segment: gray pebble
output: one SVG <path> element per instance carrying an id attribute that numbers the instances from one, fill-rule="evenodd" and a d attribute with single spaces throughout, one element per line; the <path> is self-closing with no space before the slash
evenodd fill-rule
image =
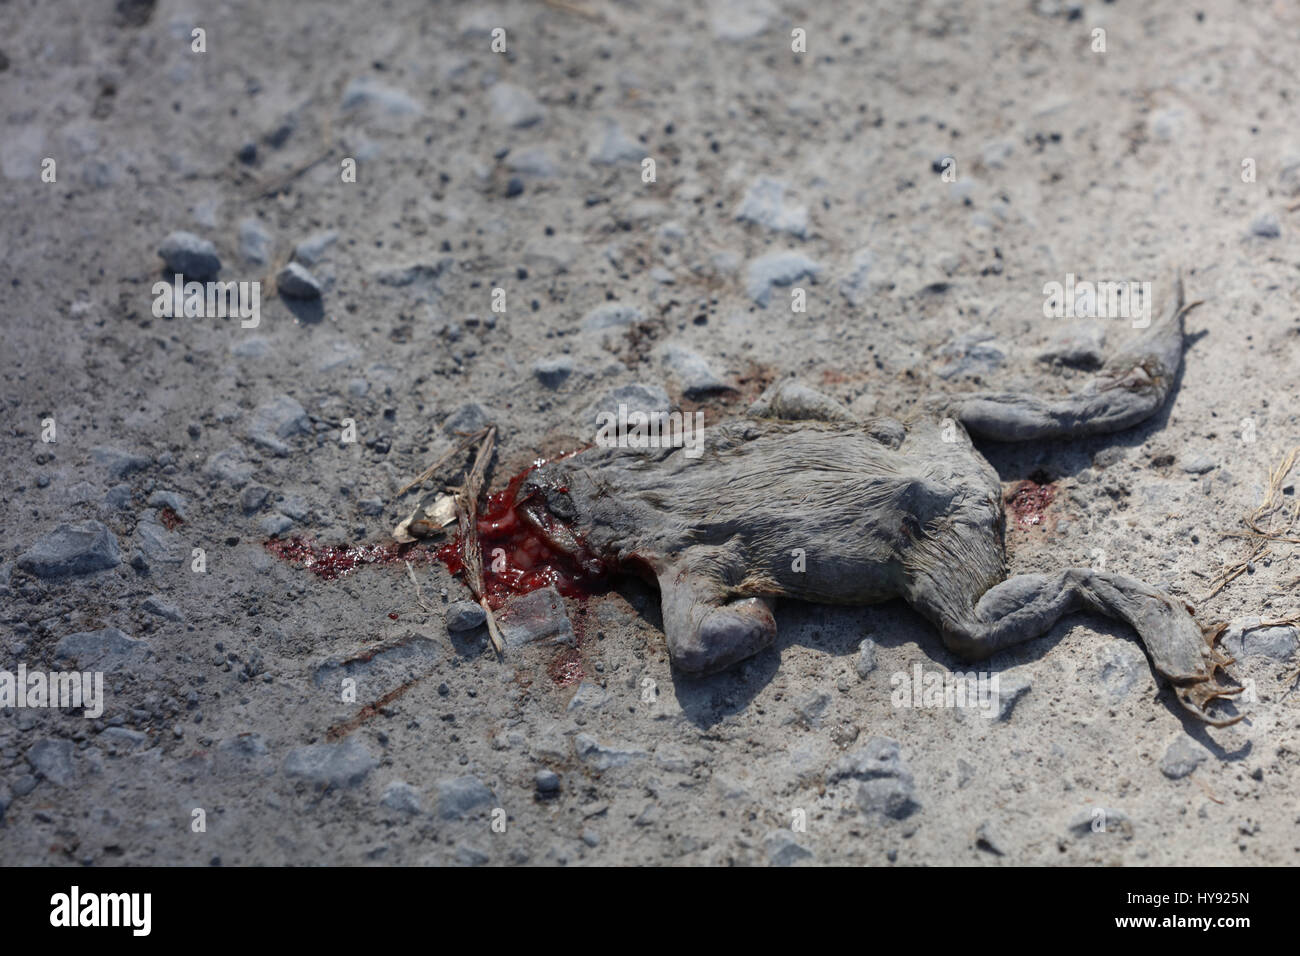
<path id="1" fill-rule="evenodd" d="M 110 478 L 118 480 L 135 471 L 142 470 L 150 465 L 150 459 L 116 449 L 104 447 L 97 447 L 92 450 L 92 457 L 95 462 L 106 470 Z"/>
<path id="2" fill-rule="evenodd" d="M 293 259 L 309 267 L 315 265 L 338 238 L 338 232 L 332 230 L 319 233 L 297 244 L 293 253 Z"/>
<path id="3" fill-rule="evenodd" d="M 291 447 L 283 440 L 298 435 L 310 434 L 312 430 L 310 418 L 303 407 L 294 399 L 286 395 L 281 395 L 259 406 L 254 412 L 247 430 L 247 436 L 256 444 L 280 456 L 288 455 Z"/>
<path id="4" fill-rule="evenodd" d="M 1267 238 L 1279 238 L 1281 234 L 1280 221 L 1275 213 L 1264 213 L 1253 220 L 1250 225 L 1250 233 L 1256 237 Z"/>
<path id="5" fill-rule="evenodd" d="M 245 261 L 254 265 L 263 265 L 270 261 L 272 239 L 270 234 L 260 221 L 252 217 L 247 217 L 240 222 L 238 235 L 240 254 Z"/>
<path id="6" fill-rule="evenodd" d="M 40 577 L 49 578 L 90 573 L 115 567 L 122 562 L 117 538 L 100 521 L 89 520 L 61 525 L 41 538 L 17 560 L 18 567 Z"/>
<path id="7" fill-rule="evenodd" d="M 766 254 L 751 262 L 746 277 L 746 294 L 760 307 L 766 308 L 771 300 L 774 286 L 789 286 L 803 277 L 814 279 L 823 271 L 821 266 L 803 254 L 795 251 L 779 251 Z"/>
<path id="8" fill-rule="evenodd" d="M 319 299 L 322 291 L 319 281 L 303 266 L 297 262 L 290 262 L 277 274 L 276 283 L 278 292 L 285 297 L 297 299 Z"/>
<path id="9" fill-rule="evenodd" d="M 1180 779 L 1189 775 L 1210 756 L 1204 747 L 1185 736 L 1180 736 L 1169 745 L 1160 762 L 1161 772 L 1170 779 Z"/>
<path id="10" fill-rule="evenodd" d="M 71 786 L 77 778 L 75 759 L 75 748 L 71 741 L 58 738 L 47 738 L 36 742 L 26 752 L 26 760 L 36 772 L 55 785 L 62 787 Z"/>
<path id="11" fill-rule="evenodd" d="M 403 781 L 396 780 L 389 783 L 382 793 L 380 801 L 381 805 L 389 809 L 409 814 L 417 814 L 423 810 L 419 792 L 411 785 Z"/>
<path id="12" fill-rule="evenodd" d="M 438 799 L 437 798 L 438 814 L 442 819 L 457 819 L 494 805 L 496 799 L 494 794 L 484 783 L 474 776 L 467 775 L 462 777 L 440 780 L 437 785 Z"/>
<path id="13" fill-rule="evenodd" d="M 771 865 L 783 867 L 790 866 L 805 860 L 814 859 L 814 854 L 798 842 L 791 830 L 780 828 L 769 832 L 764 839 L 764 848 Z"/>
<path id="14" fill-rule="evenodd" d="M 548 639 L 553 643 L 574 643 L 575 639 L 562 596 L 552 587 L 547 587 L 511 599 L 495 616 L 505 643 L 508 647 L 516 648 L 543 639 Z"/>
<path id="15" fill-rule="evenodd" d="M 364 744 L 354 736 L 337 743 L 322 743 L 297 748 L 290 752 L 284 763 L 284 771 L 287 776 L 300 778 L 321 786 L 352 787 L 359 785 L 379 763 Z"/>
<path id="16" fill-rule="evenodd" d="M 539 359 L 532 365 L 532 372 L 535 378 L 545 387 L 554 389 L 559 387 L 569 378 L 573 371 L 575 365 L 571 357 L 562 355 L 550 358 Z"/>
<path id="17" fill-rule="evenodd" d="M 488 92 L 489 105 L 494 118 L 499 123 L 510 128 L 524 128 L 543 121 L 547 111 L 528 90 L 510 83 L 498 82 Z"/>
<path id="18" fill-rule="evenodd" d="M 448 605 L 445 614 L 446 625 L 449 632 L 461 632 L 471 630 L 478 627 L 486 621 L 486 613 L 480 605 L 471 601 L 457 601 Z"/>
<path id="19" fill-rule="evenodd" d="M 188 279 L 203 281 L 215 277 L 222 268 L 214 244 L 186 231 L 175 231 L 166 237 L 157 252 L 164 260 L 169 270 L 174 273 L 180 273 Z"/>
<path id="20" fill-rule="evenodd" d="M 591 163 L 597 165 L 612 165 L 624 162 L 640 162 L 647 154 L 647 148 L 623 131 L 619 123 L 611 118 L 601 118 L 589 144 L 588 158 Z"/>
<path id="21" fill-rule="evenodd" d="M 789 233 L 800 238 L 806 238 L 808 227 L 808 206 L 788 203 L 784 197 L 788 186 L 780 180 L 761 176 L 748 190 L 735 212 L 735 218 L 740 221 L 752 223 L 772 231 Z"/>

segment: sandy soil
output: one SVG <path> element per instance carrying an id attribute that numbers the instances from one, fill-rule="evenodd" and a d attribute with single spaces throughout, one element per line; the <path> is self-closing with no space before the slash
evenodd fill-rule
<path id="1" fill-rule="evenodd" d="M 414 502 L 395 492 L 450 444 L 449 428 L 493 419 L 501 430 L 494 489 L 534 459 L 589 443 L 591 415 L 612 389 L 641 382 L 715 422 L 742 409 L 771 380 L 794 375 L 863 414 L 908 414 L 927 394 L 993 385 L 1059 393 L 1089 373 L 1038 360 L 1061 337 L 1109 350 L 1133 333 L 1124 319 L 1045 319 L 1043 285 L 1078 278 L 1150 281 L 1159 307 L 1179 267 L 1193 299 L 1183 377 L 1166 410 L 1142 426 L 1105 439 L 982 447 L 1010 492 L 1031 477 L 1053 489 L 1037 523 L 1009 522 L 1010 567 L 1017 573 L 1104 562 L 1193 602 L 1204 622 L 1282 618 L 1295 609 L 1296 548 L 1283 542 L 1209 601 L 1214 575 L 1250 552 L 1236 532 L 1297 436 L 1297 217 L 1300 171 L 1293 64 L 1300 10 L 1285 2 L 748 3 L 612 2 L 469 4 L 414 2 L 90 3 L 7 3 L 0 38 L 0 271 L 3 668 L 102 671 L 105 711 L 0 708 L 0 863 L 767 864 L 1292 864 L 1300 854 L 1294 628 L 1246 631 L 1234 675 L 1252 687 L 1244 722 L 1218 731 L 1184 720 L 1126 628 L 1081 614 L 987 665 L 1019 694 L 998 720 L 955 707 L 896 707 L 894 674 L 968 670 L 899 602 L 855 610 L 781 603 L 778 646 L 727 674 L 691 682 L 669 669 L 654 589 L 635 581 L 567 608 L 580 648 L 538 642 L 494 656 L 483 629 L 448 635 L 442 609 L 468 592 L 436 562 L 415 565 L 429 613 L 399 563 L 323 580 L 266 549 L 273 535 L 332 545 L 383 544 Z M 157 250 L 178 229 L 214 244 L 222 280 L 262 282 L 258 327 L 226 317 L 155 317 L 153 283 L 171 278 Z M 305 301 L 276 294 L 276 277 L 296 252 L 323 293 Z M 762 282 L 774 252 L 807 258 L 792 286 Z M 30 557 L 83 540 L 88 552 L 48 567 Z"/>

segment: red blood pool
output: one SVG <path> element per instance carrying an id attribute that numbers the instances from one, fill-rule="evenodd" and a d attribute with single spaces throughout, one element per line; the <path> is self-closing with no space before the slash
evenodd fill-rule
<path id="1" fill-rule="evenodd" d="M 583 600 L 607 589 L 608 570 L 604 563 L 587 554 L 579 558 L 550 546 L 545 537 L 518 513 L 515 499 L 521 485 L 534 469 L 530 467 L 513 478 L 506 488 L 487 497 L 477 524 L 488 604 L 496 610 L 512 597 L 550 586 L 566 597 Z M 454 575 L 464 572 L 460 536 L 437 551 L 436 556 Z"/>
<path id="2" fill-rule="evenodd" d="M 179 525 L 184 523 L 182 518 L 170 507 L 165 506 L 159 510 L 159 516 L 160 520 L 167 530 L 173 530 Z"/>
<path id="3" fill-rule="evenodd" d="M 501 607 L 512 597 L 553 585 L 565 597 L 582 600 L 607 590 L 608 567 L 588 552 L 575 556 L 551 546 L 543 535 L 519 513 L 514 500 L 521 485 L 534 468 L 530 468 L 515 476 L 505 489 L 488 496 L 478 519 L 478 530 L 487 600 L 493 610 Z M 266 549 L 280 559 L 296 563 L 324 580 L 335 580 L 363 565 L 417 563 L 437 559 L 454 575 L 463 575 L 465 568 L 461 552 L 460 535 L 434 550 L 417 543 L 323 546 L 304 538 L 274 539 L 265 542 Z M 555 521 L 551 529 L 560 528 Z"/>
<path id="4" fill-rule="evenodd" d="M 410 561 L 414 563 L 428 563 L 433 553 L 417 544 L 400 544 L 395 542 L 383 545 L 337 546 L 317 545 L 309 540 L 296 537 L 291 539 L 273 539 L 265 542 L 266 549 L 278 558 L 300 565 L 324 580 L 333 580 L 348 574 L 362 565 L 375 564 L 385 565 Z"/>
<path id="5" fill-rule="evenodd" d="M 1040 484 L 1032 480 L 1027 480 L 1020 483 L 1015 490 L 1010 493 L 1007 503 L 1018 524 L 1024 527 L 1028 527 L 1039 524 L 1043 520 L 1043 515 L 1054 499 L 1056 492 L 1055 486 L 1050 484 Z"/>

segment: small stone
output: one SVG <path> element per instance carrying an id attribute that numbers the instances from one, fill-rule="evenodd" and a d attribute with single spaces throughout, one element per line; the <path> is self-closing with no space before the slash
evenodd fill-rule
<path id="1" fill-rule="evenodd" d="M 276 283 L 278 292 L 285 297 L 297 299 L 319 299 L 322 291 L 319 281 L 300 263 L 291 261 L 277 274 Z"/>
<path id="2" fill-rule="evenodd" d="M 550 178 L 556 175 L 557 167 L 546 148 L 542 146 L 533 146 L 512 150 L 506 160 L 506 166 L 512 173 L 539 178 Z"/>
<path id="3" fill-rule="evenodd" d="M 117 628 L 104 628 L 96 631 L 73 633 L 62 638 L 55 647 L 55 659 L 71 659 L 82 670 L 92 669 L 96 665 L 103 670 L 117 670 L 128 664 L 138 662 L 151 655 L 147 642 L 132 638 Z"/>
<path id="4" fill-rule="evenodd" d="M 547 587 L 511 599 L 497 614 L 497 620 L 503 638 L 507 646 L 516 648 L 543 639 L 549 639 L 553 642 L 574 643 L 575 639 L 562 597 L 554 587 Z"/>
<path id="5" fill-rule="evenodd" d="M 535 784 L 538 795 L 549 796 L 559 793 L 561 786 L 561 777 L 552 770 L 547 769 L 538 772 L 535 776 Z"/>
<path id="6" fill-rule="evenodd" d="M 502 125 L 512 128 L 524 128 L 541 122 L 545 119 L 546 111 L 533 94 L 521 87 L 510 83 L 498 82 L 492 86 L 488 93 L 489 105 L 495 120 Z"/>
<path id="7" fill-rule="evenodd" d="M 1098 807 L 1080 812 L 1073 817 L 1067 827 L 1069 833 L 1076 836 L 1086 836 L 1093 834 L 1119 833 L 1128 837 L 1132 835 L 1133 827 L 1128 817 L 1122 810 Z"/>
<path id="8" fill-rule="evenodd" d="M 580 684 L 566 707 L 566 711 L 571 712 L 582 710 L 590 711 L 601 709 L 609 703 L 610 695 L 598 685 L 584 680 Z"/>
<path id="9" fill-rule="evenodd" d="M 103 447 L 97 447 L 92 450 L 92 458 L 96 464 L 104 468 L 111 479 L 120 480 L 131 473 L 145 468 L 150 465 L 150 459 L 116 449 Z"/>
<path id="10" fill-rule="evenodd" d="M 340 742 L 315 744 L 297 748 L 290 752 L 284 761 L 284 771 L 287 776 L 300 778 L 319 786 L 354 787 L 360 784 L 378 764 L 364 743 L 355 737 L 349 737 Z"/>
<path id="11" fill-rule="evenodd" d="M 166 236 L 157 253 L 163 258 L 170 272 L 183 274 L 186 278 L 201 281 L 211 279 L 219 273 L 221 266 L 215 247 L 212 243 L 186 231 L 176 231 Z"/>
<path id="12" fill-rule="evenodd" d="M 997 856 L 1006 856 L 1005 843 L 1000 834 L 995 831 L 988 823 L 984 822 L 977 827 L 975 835 L 975 844 L 976 848 Z"/>
<path id="13" fill-rule="evenodd" d="M 271 235 L 258 219 L 249 217 L 240 221 L 238 234 L 240 254 L 245 261 L 253 265 L 264 265 L 269 261 L 271 252 Z"/>
<path id="14" fill-rule="evenodd" d="M 764 848 L 771 865 L 783 867 L 793 865 L 802 861 L 814 859 L 814 855 L 811 851 L 799 844 L 791 830 L 781 828 L 769 832 L 764 839 Z"/>
<path id="15" fill-rule="evenodd" d="M 418 115 L 423 111 L 421 105 L 405 92 L 399 89 L 381 84 L 368 77 L 359 77 L 350 81 L 344 91 L 340 106 L 343 111 L 355 111 L 378 116 L 403 117 Z"/>
<path id="16" fill-rule="evenodd" d="M 839 289 L 844 298 L 854 307 L 864 305 L 872 296 L 888 289 L 889 283 L 885 280 L 875 276 L 877 261 L 877 257 L 871 249 L 863 248 L 856 251 L 850 262 L 849 272 L 841 281 Z"/>
<path id="17" fill-rule="evenodd" d="M 690 398 L 696 398 L 716 392 L 730 390 L 729 386 L 715 375 L 704 358 L 696 353 L 676 345 L 668 345 L 661 351 L 661 359 L 666 370 L 678 379 L 682 385 L 684 395 Z"/>
<path id="18" fill-rule="evenodd" d="M 147 612 L 174 622 L 181 622 L 185 619 L 176 606 L 166 601 L 161 595 L 156 594 L 148 597 L 142 604 L 142 609 Z"/>
<path id="19" fill-rule="evenodd" d="M 1288 625 L 1261 627 L 1259 617 L 1249 616 L 1233 620 L 1222 637 L 1222 645 L 1231 656 L 1238 659 L 1250 656 L 1262 656 L 1285 662 L 1295 653 L 1297 646 L 1297 629 Z"/>
<path id="20" fill-rule="evenodd" d="M 259 522 L 259 528 L 263 535 L 270 538 L 278 537 L 291 529 L 294 523 L 292 519 L 285 515 L 277 513 L 266 517 Z"/>
<path id="21" fill-rule="evenodd" d="M 117 538 L 100 521 L 88 520 L 76 523 L 63 524 L 41 538 L 26 552 L 18 558 L 17 565 L 22 569 L 43 578 L 55 578 L 68 575 L 80 575 L 113 568 L 122 562 Z"/>
<path id="22" fill-rule="evenodd" d="M 611 328 L 623 328 L 644 321 L 644 313 L 636 307 L 616 302 L 607 302 L 589 311 L 581 321 L 585 331 L 596 331 Z"/>
<path id="23" fill-rule="evenodd" d="M 571 357 L 562 355 L 557 357 L 539 359 L 532 365 L 532 372 L 534 376 L 543 386 L 553 389 L 558 388 L 570 377 L 574 368 L 574 363 Z"/>
<path id="24" fill-rule="evenodd" d="M 523 180 L 519 177 L 515 176 L 510 178 L 507 184 L 505 192 L 506 198 L 514 198 L 521 194 L 525 191 L 525 186 Z"/>
<path id="25" fill-rule="evenodd" d="M 801 253 L 793 251 L 780 251 L 767 254 L 751 262 L 747 273 L 746 286 L 747 295 L 760 307 L 766 308 L 771 300 L 774 286 L 788 286 L 803 278 L 815 279 L 822 272 L 822 267 Z"/>
<path id="26" fill-rule="evenodd" d="M 1160 762 L 1161 772 L 1170 779 L 1180 779 L 1189 775 L 1209 757 L 1209 753 L 1204 747 L 1185 736 L 1180 736 L 1169 745 Z"/>
<path id="27" fill-rule="evenodd" d="M 859 643 L 858 655 L 855 660 L 855 669 L 860 679 L 865 680 L 876 668 L 876 644 L 871 638 L 867 638 Z"/>
<path id="28" fill-rule="evenodd" d="M 256 444 L 280 456 L 287 455 L 291 449 L 289 445 L 283 440 L 297 435 L 306 435 L 312 432 L 311 421 L 304 408 L 294 399 L 286 395 L 281 395 L 259 406 L 254 412 L 247 430 L 247 436 Z"/>
<path id="29" fill-rule="evenodd" d="M 259 485 L 253 485 L 243 489 L 240 496 L 241 511 L 246 515 L 252 515 L 263 507 L 269 495 L 269 489 Z"/>
<path id="30" fill-rule="evenodd" d="M 122 727 L 108 727 L 101 732 L 98 739 L 111 749 L 129 751 L 145 748 L 148 743 L 148 735 L 142 732 Z"/>
<path id="31" fill-rule="evenodd" d="M 1006 357 L 1006 351 L 995 339 L 994 333 L 986 329 L 977 329 L 955 336 L 940 351 L 940 356 L 949 360 L 935 371 L 944 380 L 967 376 L 985 375 L 1002 365 Z"/>
<path id="32" fill-rule="evenodd" d="M 236 488 L 242 487 L 253 475 L 253 466 L 248 462 L 242 449 L 237 446 L 231 446 L 211 456 L 204 465 L 204 472 L 208 477 L 228 483 Z"/>
<path id="33" fill-rule="evenodd" d="M 293 259 L 307 267 L 314 266 L 324 255 L 327 250 L 336 242 L 339 234 L 335 231 L 331 230 L 319 233 L 297 244 L 293 253 Z"/>
<path id="34" fill-rule="evenodd" d="M 584 844 L 592 848 L 597 847 L 600 843 L 600 838 L 598 834 L 589 828 L 584 828 L 581 834 L 581 838 Z"/>
<path id="35" fill-rule="evenodd" d="M 496 800 L 495 795 L 484 783 L 474 776 L 466 776 L 442 780 L 437 784 L 438 798 L 438 816 L 445 820 L 462 818 L 483 808 L 492 806 Z"/>
<path id="36" fill-rule="evenodd" d="M 808 227 L 808 210 L 806 206 L 787 203 L 785 199 L 787 185 L 782 181 L 762 176 L 749 188 L 736 211 L 735 218 L 741 221 L 753 223 L 771 231 L 788 233 L 801 238 L 806 238 Z"/>
<path id="37" fill-rule="evenodd" d="M 624 766 L 638 760 L 644 759 L 647 755 L 644 751 L 626 749 L 600 743 L 593 737 L 587 734 L 578 734 L 574 741 L 575 750 L 580 760 L 597 770 L 601 771 Z"/>
<path id="38" fill-rule="evenodd" d="M 448 605 L 445 615 L 447 630 L 454 633 L 471 630 L 478 627 L 486 621 L 486 613 L 480 605 L 472 601 L 458 601 Z"/>
<path id="39" fill-rule="evenodd" d="M 449 435 L 468 434 L 480 431 L 494 421 L 494 413 L 484 406 L 476 402 L 469 402 L 458 407 L 445 419 L 442 425 L 442 430 Z"/>
<path id="40" fill-rule="evenodd" d="M 1198 453 L 1187 458 L 1182 465 L 1182 470 L 1189 474 L 1203 474 L 1213 470 L 1216 466 L 1215 461 L 1209 456 L 1203 453 Z"/>
<path id="41" fill-rule="evenodd" d="M 1032 686 L 1031 682 L 1026 676 L 1004 672 L 997 676 L 998 682 L 996 694 L 994 695 L 995 719 L 999 721 L 1005 721 L 1009 720 L 1017 704 L 1022 697 L 1029 692 Z"/>
<path id="42" fill-rule="evenodd" d="M 1103 646 L 1096 654 L 1102 684 L 1106 689 L 1110 698 L 1114 703 L 1122 700 L 1148 671 L 1148 666 L 1146 658 L 1142 651 L 1131 644 L 1114 642 Z"/>
<path id="43" fill-rule="evenodd" d="M 625 133 L 619 123 L 611 118 L 606 117 L 601 119 L 590 141 L 588 152 L 588 158 L 591 163 L 597 165 L 612 165 L 625 162 L 640 162 L 647 154 L 647 148 Z"/>
<path id="44" fill-rule="evenodd" d="M 411 784 L 399 780 L 395 780 L 388 784 L 381 795 L 380 804 L 386 808 L 408 814 L 417 814 L 423 810 L 419 793 Z"/>
<path id="45" fill-rule="evenodd" d="M 1253 236 L 1272 239 L 1280 237 L 1281 233 L 1280 223 L 1276 214 L 1270 212 L 1262 214 L 1253 220 L 1250 225 L 1250 232 Z"/>
<path id="46" fill-rule="evenodd" d="M 69 787 L 77 780 L 77 774 L 75 760 L 75 748 L 71 741 L 58 738 L 47 738 L 36 742 L 26 752 L 26 760 L 37 773 L 59 787 Z"/>
<path id="47" fill-rule="evenodd" d="M 1106 331 L 1098 321 L 1085 321 L 1071 324 L 1057 332 L 1046 347 L 1038 356 L 1039 361 L 1063 365 L 1084 370 L 1094 370 L 1100 368 L 1105 362 L 1104 344 Z"/>
<path id="48" fill-rule="evenodd" d="M 668 414 L 671 410 L 671 402 L 666 392 L 661 387 L 638 383 L 619 387 L 606 392 L 588 411 L 586 417 L 593 430 L 600 427 L 602 417 L 611 415 L 618 419 L 620 405 L 626 405 L 628 415 L 637 412 L 650 416 L 657 414 Z"/>

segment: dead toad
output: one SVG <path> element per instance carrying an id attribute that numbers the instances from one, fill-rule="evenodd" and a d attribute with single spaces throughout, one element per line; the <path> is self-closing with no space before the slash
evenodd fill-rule
<path id="1" fill-rule="evenodd" d="M 1007 577 L 1002 495 L 998 476 L 968 436 L 1003 442 L 1111 433 L 1143 421 L 1163 405 L 1181 363 L 1185 306 L 1180 278 L 1165 314 L 1077 394 L 1052 399 L 1013 393 L 968 394 L 932 403 L 929 413 L 905 423 L 887 417 L 857 422 L 844 407 L 804 386 L 785 381 L 768 389 L 743 417 L 707 428 L 702 455 L 688 455 L 679 447 L 642 450 L 600 446 L 540 466 L 518 485 L 514 503 L 519 514 L 553 547 L 580 561 L 593 557 L 656 579 L 661 592 L 663 627 L 673 667 L 692 674 L 710 674 L 750 657 L 774 642 L 776 630 L 771 601 L 777 597 L 856 606 L 901 598 L 937 626 L 948 649 L 965 659 L 976 660 L 1046 633 L 1061 616 L 1085 609 L 1126 622 L 1138 634 L 1156 672 L 1172 685 L 1180 703 L 1199 719 L 1217 726 L 1235 722 L 1207 712 L 1209 702 L 1240 690 L 1219 686 L 1214 672 L 1230 662 L 1203 633 L 1182 602 L 1132 577 L 1082 568 Z"/>

